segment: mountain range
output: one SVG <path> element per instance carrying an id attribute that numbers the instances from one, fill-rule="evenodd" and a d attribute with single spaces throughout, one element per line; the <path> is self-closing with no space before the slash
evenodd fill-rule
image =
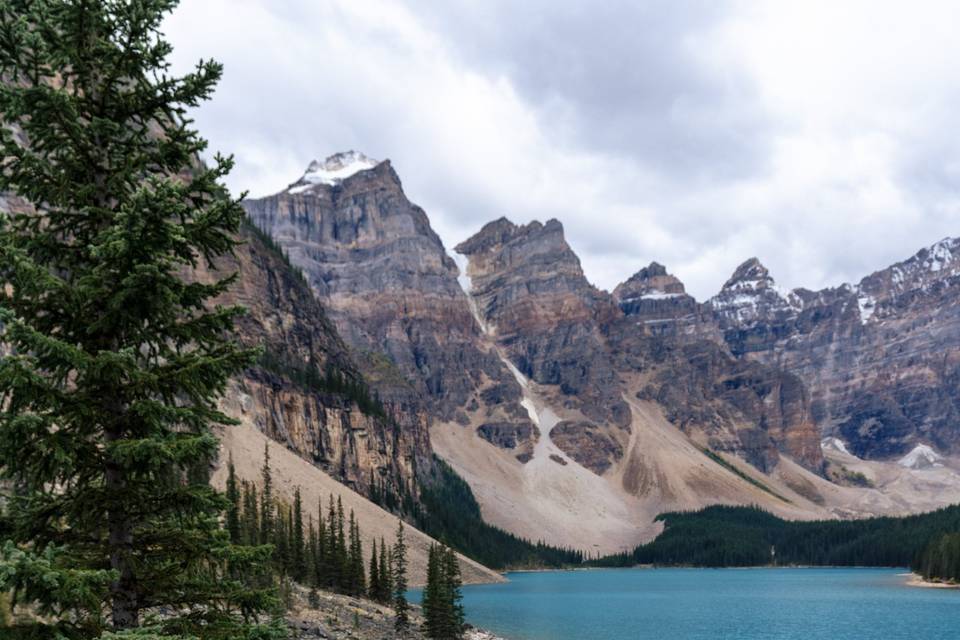
<path id="1" fill-rule="evenodd" d="M 650 539 L 660 531 L 659 512 L 717 504 L 755 504 L 788 518 L 809 519 L 917 512 L 960 500 L 958 407 L 960 387 L 960 240 L 946 239 L 854 284 L 818 291 L 781 289 L 757 258 L 741 264 L 716 296 L 700 303 L 663 265 L 653 262 L 607 293 L 589 283 L 557 220 L 519 225 L 500 217 L 449 251 L 431 227 L 427 213 L 410 201 L 392 164 L 349 151 L 310 164 L 303 176 L 271 196 L 244 201 L 251 223 L 246 247 L 236 257 L 241 285 L 229 296 L 252 309 L 242 328 L 245 341 L 265 346 L 265 357 L 232 390 L 226 402 L 247 424 L 377 503 L 414 501 L 442 459 L 468 482 L 486 521 L 528 539 L 599 553 L 619 551 Z"/>

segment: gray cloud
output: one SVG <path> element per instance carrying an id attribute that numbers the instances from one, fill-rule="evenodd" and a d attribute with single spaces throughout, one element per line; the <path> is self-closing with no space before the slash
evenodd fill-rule
<path id="1" fill-rule="evenodd" d="M 213 149 L 236 153 L 238 163 L 229 186 L 261 195 L 279 190 L 297 178 L 311 159 L 352 147 L 394 162 L 411 199 L 424 207 L 447 246 L 452 246 L 501 214 L 520 222 L 557 217 L 592 281 L 608 289 L 653 259 L 666 263 L 700 299 L 713 294 L 741 260 L 758 255 L 782 285 L 814 288 L 854 280 L 946 235 L 960 234 L 960 145 L 951 134 L 960 122 L 955 108 L 960 82 L 951 67 L 960 50 L 950 26 L 960 20 L 960 6 L 930 2 L 922 12 L 858 0 L 838 5 L 732 0 L 725 2 L 546 2 L 387 0 L 186 0 L 167 23 L 178 69 L 211 55 L 226 64 L 225 78 L 216 96 L 194 115 Z"/>

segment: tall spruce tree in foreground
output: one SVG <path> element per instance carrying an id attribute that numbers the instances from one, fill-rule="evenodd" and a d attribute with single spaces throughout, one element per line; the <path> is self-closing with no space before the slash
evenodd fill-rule
<path id="1" fill-rule="evenodd" d="M 392 556 L 392 572 L 393 604 L 395 615 L 395 630 L 399 633 L 405 633 L 409 627 L 409 604 L 406 598 L 407 584 L 407 574 L 406 545 L 404 537 L 404 529 L 403 522 L 399 520 Z"/>
<path id="2" fill-rule="evenodd" d="M 423 631 L 427 638 L 435 640 L 459 640 L 464 636 L 465 627 L 461 588 L 462 583 L 458 560 L 454 551 L 444 545 L 432 544 L 429 551 L 427 574 L 427 582 L 424 592 L 422 606 L 424 621 Z"/>
<path id="3" fill-rule="evenodd" d="M 0 340 L 13 354 L 0 360 L 0 473 L 7 481 L 5 529 L 11 532 L 0 553 L 0 588 L 37 613 L 34 634 L 87 639 L 114 630 L 120 637 L 248 638 L 268 632 L 252 621 L 273 602 L 271 592 L 249 589 L 237 576 L 268 558 L 269 549 L 233 546 L 218 522 L 229 503 L 200 478 L 218 450 L 211 426 L 231 422 L 215 405 L 230 377 L 253 362 L 253 355 L 228 338 L 240 309 L 209 304 L 230 286 L 232 277 L 204 283 L 185 280 L 183 274 L 196 266 L 208 267 L 232 249 L 244 212 L 219 184 L 232 162 L 218 156 L 209 169 L 195 163 L 206 142 L 192 129 L 184 111 L 209 97 L 222 72 L 219 63 L 202 62 L 186 76 L 171 77 L 166 60 L 171 50 L 158 31 L 163 18 L 176 4 L 173 0 L 0 0 L 0 192 L 15 192 L 37 211 L 0 216 Z M 150 615 L 162 607 L 164 618 Z"/>

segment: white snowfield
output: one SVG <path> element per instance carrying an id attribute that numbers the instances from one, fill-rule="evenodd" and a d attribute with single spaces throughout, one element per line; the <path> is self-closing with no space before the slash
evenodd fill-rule
<path id="1" fill-rule="evenodd" d="M 943 466 L 942 461 L 942 456 L 937 453 L 932 447 L 924 444 L 918 444 L 914 449 L 898 461 L 898 465 L 912 469 L 926 469 Z"/>
<path id="2" fill-rule="evenodd" d="M 287 191 L 291 193 L 300 193 L 309 189 L 314 185 L 323 184 L 332 186 L 357 173 L 374 168 L 379 162 L 357 151 L 348 151 L 335 154 L 322 161 L 315 160 L 311 162 L 303 176 L 292 186 Z"/>
<path id="3" fill-rule="evenodd" d="M 854 456 L 847 448 L 844 442 L 838 438 L 834 437 L 829 437 L 821 439 L 821 448 L 826 451 L 833 450 L 850 456 Z"/>

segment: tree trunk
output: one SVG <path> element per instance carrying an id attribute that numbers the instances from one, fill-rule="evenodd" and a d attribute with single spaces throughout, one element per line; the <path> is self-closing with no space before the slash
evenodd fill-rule
<path id="1" fill-rule="evenodd" d="M 130 557 L 133 546 L 133 538 L 132 527 L 122 501 L 117 498 L 125 493 L 126 483 L 123 469 L 115 462 L 108 458 L 105 470 L 105 485 L 112 505 L 108 512 L 108 544 L 111 568 L 118 572 L 118 578 L 110 584 L 112 620 L 113 626 L 117 630 L 139 627 L 139 606 L 135 575 Z M 119 440 L 122 436 L 117 430 L 107 430 L 107 443 Z"/>

